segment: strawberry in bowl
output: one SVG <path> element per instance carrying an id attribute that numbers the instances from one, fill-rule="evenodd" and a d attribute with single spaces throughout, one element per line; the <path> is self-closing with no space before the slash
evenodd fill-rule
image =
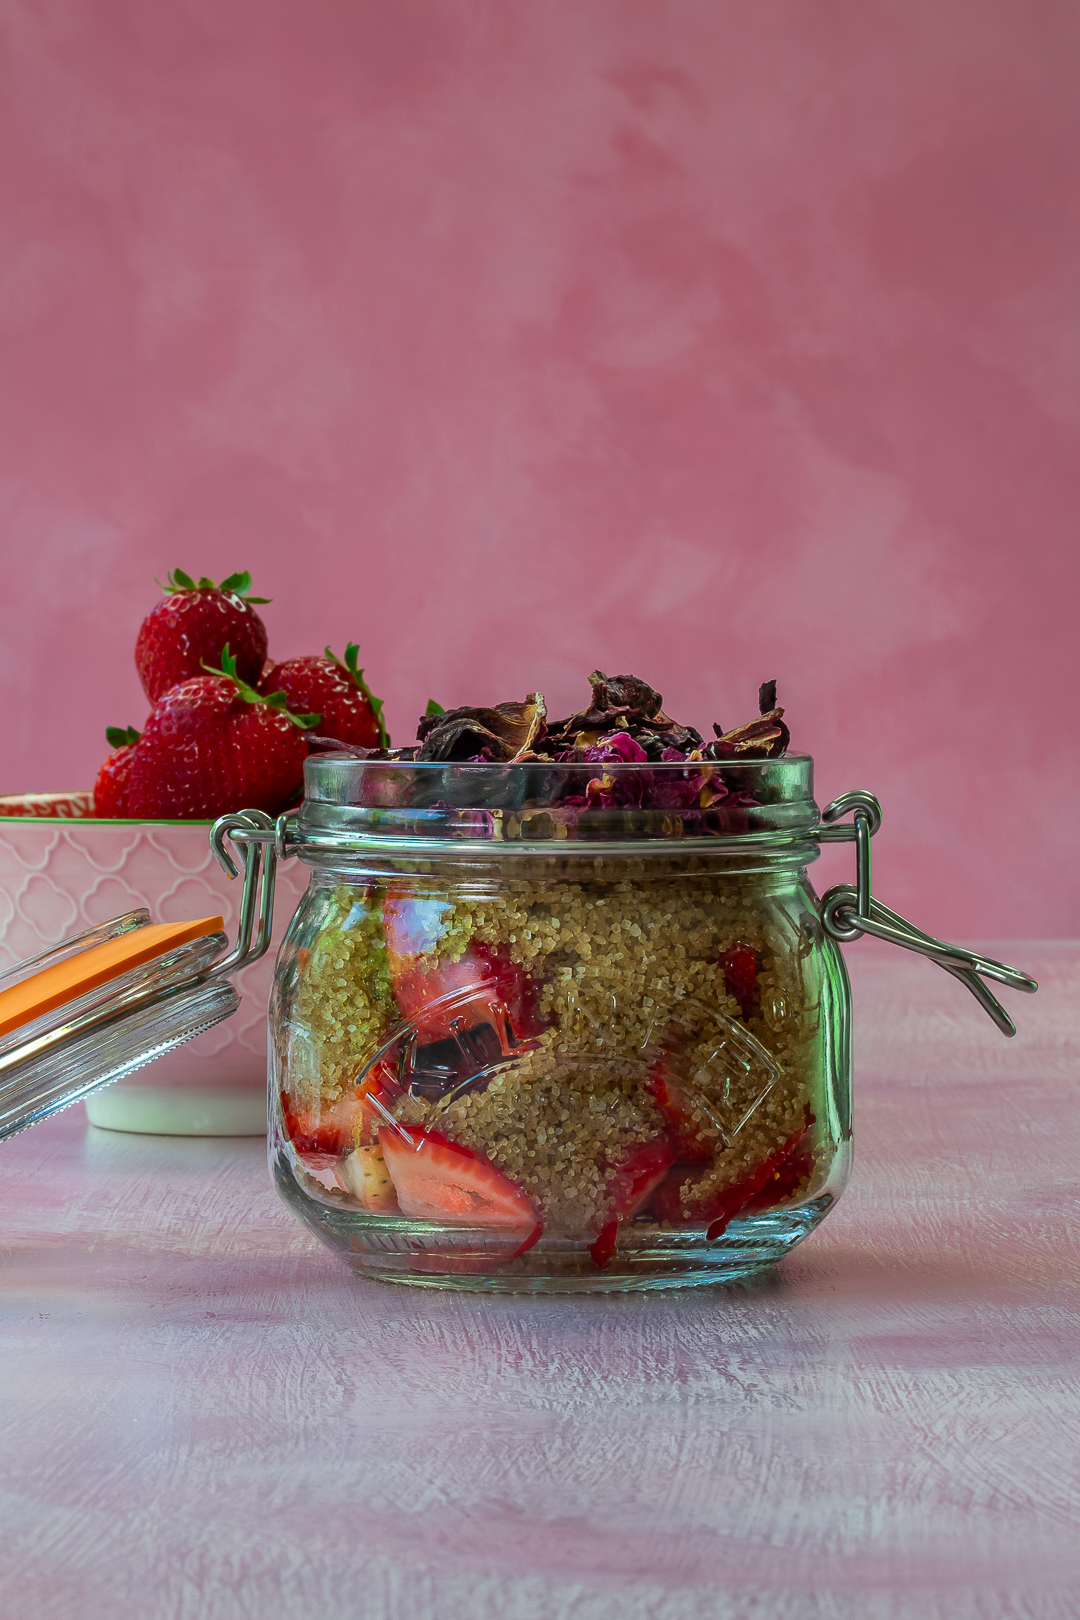
<path id="1" fill-rule="evenodd" d="M 273 697 L 264 697 L 241 678 L 227 645 L 221 653 L 221 669 L 170 688 L 157 702 L 135 747 L 127 779 L 128 814 L 135 817 L 180 819 L 217 817 L 241 806 L 276 813 L 301 797 L 307 747 L 304 732 L 318 722 L 316 714 L 295 715 Z"/>
<path id="2" fill-rule="evenodd" d="M 125 818 L 129 817 L 128 798 L 128 783 L 136 745 L 140 739 L 140 733 L 130 726 L 126 728 L 109 727 L 106 731 L 106 738 L 112 750 L 100 768 L 93 790 L 93 814 L 100 818 Z"/>
<path id="3" fill-rule="evenodd" d="M 327 647 L 323 657 L 305 656 L 267 664 L 258 683 L 259 690 L 265 694 L 281 692 L 288 706 L 295 711 L 316 711 L 320 716 L 319 729 L 325 738 L 349 745 L 376 748 L 389 746 L 389 740 L 382 714 L 382 702 L 373 695 L 358 664 L 358 645 L 349 642 L 342 661 Z"/>
<path id="4" fill-rule="evenodd" d="M 246 572 L 232 574 L 219 585 L 205 576 L 197 581 L 177 568 L 169 573 L 164 598 L 143 621 L 136 640 L 135 659 L 142 685 L 150 702 L 155 703 L 172 687 L 201 676 L 207 664 L 218 667 L 225 644 L 231 646 L 239 678 L 252 685 L 258 681 L 267 655 L 267 630 L 254 605 L 264 605 L 268 599 L 250 595 L 250 575 Z"/>
<path id="5" fill-rule="evenodd" d="M 206 823 L 216 816 L 255 808 L 276 816 L 300 803 L 312 731 L 324 719 L 321 705 L 295 702 L 303 693 L 293 676 L 316 670 L 333 727 L 347 741 L 387 741 L 380 705 L 364 681 L 355 642 L 344 655 L 268 662 L 268 634 L 247 572 L 196 578 L 176 568 L 138 632 L 134 659 L 152 711 L 141 724 L 106 729 L 109 748 L 91 789 L 65 793 L 14 793 L 0 796 L 0 932 L 0 969 L 53 945 L 69 934 L 141 908 L 168 922 L 203 913 L 224 915 L 230 934 L 237 930 L 242 884 L 230 884 L 212 857 Z M 243 1004 L 234 1018 L 88 1099 L 87 1110 L 94 1123 L 116 1128 L 201 1134 L 265 1132 L 265 1009 L 273 968 L 273 952 L 240 971 Z M 376 1143 L 366 1140 L 329 1155 L 373 1206 L 385 1207 L 393 1187 L 374 1161 Z M 279 944 L 288 909 L 304 882 L 298 864 L 278 871 Z M 272 669 L 284 670 L 283 682 L 265 682 Z"/>

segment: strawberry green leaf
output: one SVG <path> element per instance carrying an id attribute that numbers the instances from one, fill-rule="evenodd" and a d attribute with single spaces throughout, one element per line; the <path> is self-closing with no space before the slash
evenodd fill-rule
<path id="1" fill-rule="evenodd" d="M 260 700 L 268 706 L 280 712 L 301 730 L 311 729 L 320 723 L 323 715 L 316 713 L 293 713 L 288 708 L 288 698 L 284 691 L 279 691 L 264 696 L 258 695 Z"/>
<path id="2" fill-rule="evenodd" d="M 236 662 L 227 642 L 222 651 L 220 668 L 216 669 L 204 662 L 202 666 L 209 674 L 232 681 L 243 701 L 269 707 L 280 713 L 295 726 L 302 730 L 310 729 L 321 721 L 321 714 L 294 714 L 288 708 L 288 698 L 283 690 L 267 695 L 261 694 L 240 678 L 236 672 Z"/>
<path id="3" fill-rule="evenodd" d="M 244 571 L 231 575 L 221 583 L 218 589 L 235 595 L 249 604 L 264 605 L 273 599 L 258 597 L 250 594 L 251 578 L 249 571 Z"/>
<path id="4" fill-rule="evenodd" d="M 106 728 L 106 737 L 111 749 L 132 745 L 138 741 L 141 734 L 132 727 L 122 728 L 110 726 Z"/>
<path id="5" fill-rule="evenodd" d="M 364 670 L 358 670 L 354 678 L 358 687 L 367 699 L 372 709 L 373 715 L 379 730 L 380 747 L 387 749 L 390 745 L 390 738 L 384 721 L 382 700 L 375 697 L 370 688 L 364 680 Z"/>
<path id="6" fill-rule="evenodd" d="M 326 655 L 338 668 L 343 669 L 367 700 L 370 706 L 379 731 L 380 747 L 387 749 L 390 745 L 390 738 L 385 724 L 383 712 L 383 701 L 375 697 L 364 679 L 364 671 L 357 668 L 359 649 L 358 644 L 350 643 L 346 645 L 344 662 L 335 655 L 328 645 L 324 650 Z"/>
<path id="7" fill-rule="evenodd" d="M 248 571 L 233 573 L 220 583 L 219 590 L 230 592 L 242 596 L 250 589 L 251 577 Z"/>
<path id="8" fill-rule="evenodd" d="M 179 569 L 172 569 L 167 577 L 168 583 L 164 585 L 154 579 L 165 594 L 176 594 L 191 590 L 206 591 L 217 590 L 236 595 L 242 600 L 251 604 L 264 605 L 273 599 L 250 596 L 251 575 L 248 571 L 238 572 L 230 575 L 218 585 L 210 578 L 203 576 L 196 582 L 191 576 Z"/>
<path id="9" fill-rule="evenodd" d="M 446 712 L 443 706 L 438 703 L 433 699 L 429 699 L 427 705 L 425 712 L 426 717 L 442 714 Z"/>

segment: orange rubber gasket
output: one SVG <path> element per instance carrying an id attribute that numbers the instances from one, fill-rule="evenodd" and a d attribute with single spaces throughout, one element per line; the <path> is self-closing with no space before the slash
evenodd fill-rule
<path id="1" fill-rule="evenodd" d="M 113 979 L 194 939 L 223 931 L 223 917 L 217 916 L 185 922 L 144 926 L 78 954 L 40 972 L 0 993 L 0 1037 L 5 1034 Z"/>

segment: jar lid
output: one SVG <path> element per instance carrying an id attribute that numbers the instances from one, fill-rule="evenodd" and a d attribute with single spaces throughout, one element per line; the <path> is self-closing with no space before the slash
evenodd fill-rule
<path id="1" fill-rule="evenodd" d="M 813 760 L 808 754 L 790 753 L 774 759 L 655 763 L 431 762 L 369 759 L 340 751 L 310 756 L 305 765 L 305 798 L 296 823 L 295 840 L 299 850 L 390 847 L 415 853 L 450 842 L 507 853 L 557 841 L 620 845 L 677 840 L 708 846 L 799 840 L 812 835 L 821 820 L 813 795 Z"/>
<path id="2" fill-rule="evenodd" d="M 164 1054 L 230 1015 L 240 1003 L 229 981 L 212 976 L 228 943 L 221 916 L 156 926 L 142 908 L 84 932 L 0 975 L 0 1141 Z"/>
<path id="3" fill-rule="evenodd" d="M 128 971 L 165 956 L 174 949 L 194 939 L 223 931 L 223 918 L 219 916 L 185 923 L 157 924 L 144 923 L 72 953 L 64 947 L 45 955 L 52 958 L 48 966 L 38 966 L 32 973 L 21 972 L 15 983 L 6 984 L 0 979 L 0 1037 L 74 1002 L 93 991 L 123 977 Z"/>

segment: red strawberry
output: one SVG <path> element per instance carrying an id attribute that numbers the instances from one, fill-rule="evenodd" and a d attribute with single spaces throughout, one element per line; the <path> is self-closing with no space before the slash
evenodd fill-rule
<path id="1" fill-rule="evenodd" d="M 666 1123 L 678 1163 L 704 1162 L 712 1158 L 718 1142 L 717 1134 L 709 1134 L 706 1127 L 710 1119 L 702 1099 L 683 1085 L 667 1066 L 664 1059 L 659 1059 L 652 1065 L 644 1088 L 652 1095 Z"/>
<path id="2" fill-rule="evenodd" d="M 358 1146 L 370 1146 L 375 1140 L 376 1128 L 382 1118 L 376 1103 L 386 1109 L 401 1092 L 389 1063 L 381 1061 L 370 1069 L 364 1080 L 328 1108 L 297 1106 L 283 1090 L 280 1099 L 286 1132 L 293 1146 L 300 1155 L 345 1156 Z"/>
<path id="3" fill-rule="evenodd" d="M 128 818 L 128 778 L 133 761 L 135 744 L 139 741 L 140 734 L 132 727 L 123 728 L 109 727 L 106 731 L 106 736 L 112 750 L 101 767 L 94 785 L 93 796 L 93 815 L 102 818 Z"/>
<path id="4" fill-rule="evenodd" d="M 808 1110 L 805 1124 L 762 1163 L 753 1169 L 739 1182 L 720 1191 L 710 1191 L 695 1199 L 694 1188 L 702 1173 L 673 1170 L 653 1197 L 653 1210 L 658 1219 L 681 1225 L 709 1223 L 707 1236 L 712 1239 L 720 1235 L 735 1216 L 746 1208 L 766 1207 L 792 1192 L 812 1165 L 808 1155 L 797 1152 L 815 1118 Z"/>
<path id="5" fill-rule="evenodd" d="M 719 964 L 723 970 L 726 989 L 738 1002 L 744 1018 L 749 1019 L 752 1010 L 757 980 L 757 958 L 753 947 L 739 940 L 721 956 Z"/>
<path id="6" fill-rule="evenodd" d="M 415 1025 L 422 1044 L 449 1038 L 456 1031 L 487 1023 L 501 1029 L 508 1017 L 513 1035 L 518 1041 L 538 1032 L 534 984 L 522 967 L 483 942 L 471 941 L 458 961 L 434 960 L 421 954 L 439 939 L 446 902 L 391 886 L 386 890 L 383 911 L 388 967 L 395 1001 L 403 1018 Z"/>
<path id="7" fill-rule="evenodd" d="M 438 1134 L 413 1125 L 393 1128 L 383 1125 L 378 1139 L 403 1214 L 413 1219 L 467 1223 L 515 1230 L 531 1238 L 539 1224 L 536 1210 L 524 1191 L 486 1159 Z"/>
<path id="8" fill-rule="evenodd" d="M 190 680 L 166 692 L 153 708 L 136 750 L 128 777 L 128 812 L 133 817 L 176 819 L 210 818 L 249 807 L 275 813 L 301 796 L 307 746 L 303 732 L 318 716 L 296 716 L 256 692 L 238 677 L 227 646 L 222 653 L 223 672 Z"/>
<path id="9" fill-rule="evenodd" d="M 346 648 L 344 663 L 327 648 L 325 657 L 305 656 L 265 665 L 258 684 L 259 690 L 267 695 L 280 689 L 292 711 L 315 711 L 321 714 L 320 733 L 328 738 L 362 747 L 389 747 L 389 738 L 382 718 L 382 702 L 373 696 L 363 678 L 364 672 L 357 668 L 358 646 L 350 642 Z"/>
<path id="10" fill-rule="evenodd" d="M 794 1138 L 794 1145 L 785 1144 L 783 1158 L 780 1149 L 767 1164 L 768 1172 L 759 1189 L 750 1195 L 740 1207 L 740 1213 L 770 1207 L 780 1200 L 791 1196 L 813 1171 L 815 1163 L 812 1141 L 808 1140 L 805 1132 L 801 1132 Z M 814 1122 L 812 1115 L 807 1126 Z"/>
<path id="11" fill-rule="evenodd" d="M 632 1147 L 613 1167 L 614 1172 L 608 1184 L 610 1219 L 590 1248 L 590 1254 L 597 1268 L 604 1268 L 615 1253 L 619 1227 L 622 1221 L 630 1219 L 642 1209 L 669 1170 L 675 1159 L 675 1149 L 666 1137 Z"/>
<path id="12" fill-rule="evenodd" d="M 153 704 L 170 688 L 203 675 L 205 666 L 219 667 L 224 645 L 232 647 L 240 680 L 254 684 L 259 678 L 267 652 L 267 631 L 253 605 L 269 600 L 248 595 L 251 580 L 247 572 L 233 574 L 219 585 L 204 577 L 196 582 L 177 568 L 169 574 L 166 595 L 142 623 L 136 640 L 135 661 L 144 690 Z"/>

